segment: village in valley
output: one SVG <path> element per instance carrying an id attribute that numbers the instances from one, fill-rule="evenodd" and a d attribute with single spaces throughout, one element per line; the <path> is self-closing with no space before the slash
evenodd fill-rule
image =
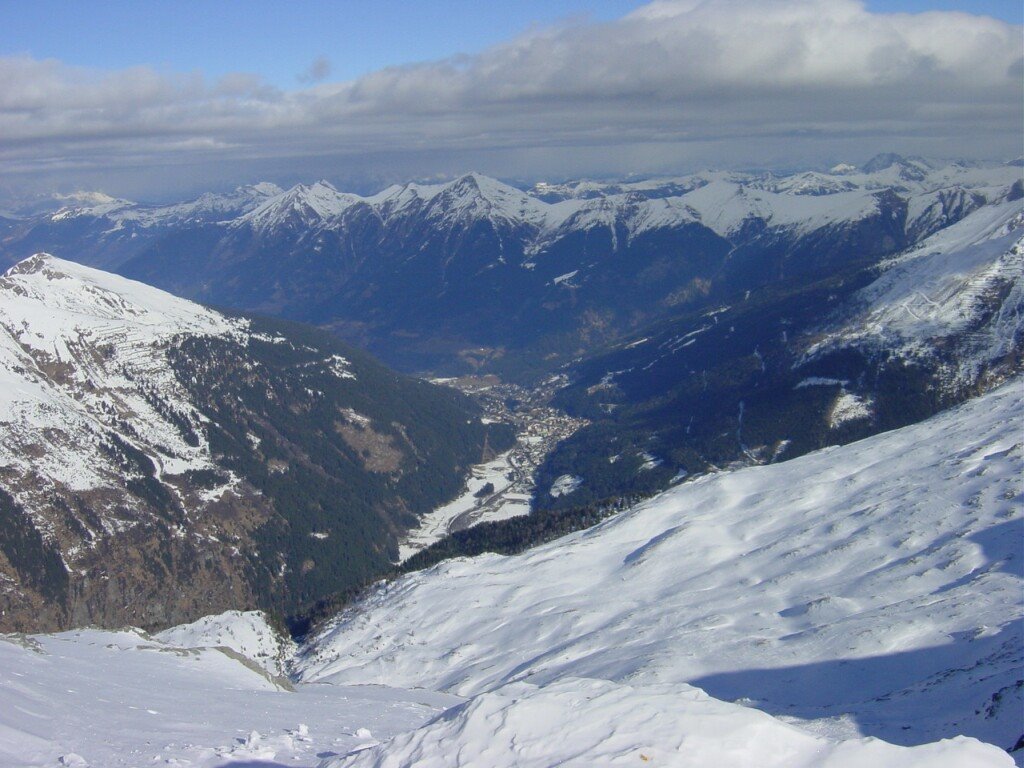
<path id="1" fill-rule="evenodd" d="M 574 417 L 550 405 L 554 393 L 566 383 L 564 375 L 551 376 L 532 388 L 502 381 L 493 375 L 435 379 L 433 383 L 450 386 L 474 397 L 482 405 L 484 422 L 512 424 L 516 430 L 517 439 L 513 448 L 473 468 L 465 490 L 459 498 L 424 517 L 418 527 L 401 542 L 399 560 L 403 561 L 448 534 L 483 522 L 501 520 L 529 514 L 535 487 L 535 472 L 554 447 L 588 423 L 585 419 Z"/>

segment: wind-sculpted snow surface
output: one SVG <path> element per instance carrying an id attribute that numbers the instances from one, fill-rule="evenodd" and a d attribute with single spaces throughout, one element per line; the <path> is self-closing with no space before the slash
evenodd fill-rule
<path id="1" fill-rule="evenodd" d="M 1022 491 L 1022 381 L 1017 378 L 999 389 L 926 422 L 786 462 L 703 477 L 658 496 L 601 525 L 515 557 L 490 556 L 449 562 L 386 585 L 323 629 L 296 665 L 302 680 L 421 686 L 474 697 L 521 681 L 542 687 L 575 676 L 635 686 L 694 684 L 718 699 L 739 700 L 830 737 L 874 736 L 909 746 L 965 734 L 1010 749 L 1021 735 Z M 435 728 L 457 728 L 458 720 Z"/>
<path id="2" fill-rule="evenodd" d="M 836 741 L 809 734 L 758 711 L 712 699 L 699 689 L 684 685 L 627 686 L 599 680 L 567 678 L 543 687 L 522 682 L 510 684 L 452 709 L 425 727 L 351 756 L 326 760 L 320 768 L 471 768 L 527 768 L 655 765 L 682 768 L 756 766 L 760 768 L 912 768 L 1012 766 L 1009 756 L 994 747 L 963 737 L 913 748 L 895 746 L 876 739 Z"/>
<path id="3" fill-rule="evenodd" d="M 268 640 L 274 633 L 258 615 L 233 612 L 153 637 L 135 630 L 110 631 L 88 630 L 51 635 L 0 637 L 0 768 L 132 768 L 154 764 L 193 768 L 224 768 L 228 766 L 416 766 L 420 767 L 597 765 L 760 766 L 859 768 L 938 766 L 981 768 L 1013 765 L 1001 750 L 964 737 L 911 749 L 896 747 L 874 739 L 839 742 L 810 734 L 755 710 L 718 701 L 687 685 L 634 686 L 590 679 L 567 678 L 544 687 L 518 682 L 465 702 L 444 693 L 373 686 L 291 685 L 262 671 L 237 647 L 193 647 L 190 641 L 210 639 L 209 628 L 235 639 L 253 634 Z"/>

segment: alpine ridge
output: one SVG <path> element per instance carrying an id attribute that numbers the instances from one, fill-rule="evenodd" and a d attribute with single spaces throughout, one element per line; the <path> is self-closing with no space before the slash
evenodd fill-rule
<path id="1" fill-rule="evenodd" d="M 142 284 L 39 253 L 9 269 L 0 284 L 0 629 L 36 630 L 85 624 L 163 626 L 231 607 L 264 607 L 285 615 L 385 570 L 397 551 L 396 538 L 423 513 L 458 493 L 467 467 L 511 439 L 506 427 L 482 424 L 476 407 L 453 391 L 402 378 L 322 332 L 263 319 L 224 315 Z"/>
<path id="2" fill-rule="evenodd" d="M 581 504 L 622 491 L 646 492 L 691 475 L 734 464 L 769 463 L 915 422 L 984 391 L 1020 371 L 1024 346 L 1024 285 L 1020 276 L 1024 246 L 1024 212 L 1013 194 L 975 210 L 909 248 L 866 268 L 845 269 L 825 278 L 736 296 L 706 312 L 682 310 L 566 367 L 568 381 L 555 400 L 572 413 L 593 421 L 550 457 L 538 485 L 548 489 L 568 474 L 577 478 L 571 495 L 539 494 L 540 503 L 550 506 Z"/>
<path id="3" fill-rule="evenodd" d="M 820 278 L 854 266 L 869 266 L 898 253 L 983 206 L 1022 194 L 1019 167 L 943 164 L 892 155 L 855 167 L 790 174 L 714 172 L 636 182 L 541 184 L 524 191 L 474 172 L 443 184 L 397 184 L 369 197 L 339 191 L 325 180 L 280 191 L 267 184 L 242 188 L 222 199 L 211 195 L 176 206 L 138 206 L 117 201 L 13 221 L 0 252 L 10 263 L 43 248 L 125 274 L 189 298 L 316 323 L 366 347 L 405 371 L 453 373 L 482 369 L 513 377 L 529 377 L 624 337 L 644 324 L 684 309 L 709 308 L 749 291 Z"/>

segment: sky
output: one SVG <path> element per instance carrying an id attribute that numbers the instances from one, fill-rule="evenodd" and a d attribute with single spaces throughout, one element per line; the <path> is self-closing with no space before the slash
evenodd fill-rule
<path id="1" fill-rule="evenodd" d="M 1022 154 L 1023 8 L 1019 0 L 654 0 L 519 0 L 514 3 L 480 3 L 467 0 L 308 2 L 59 2 L 0 3 L 0 193 L 95 189 L 139 199 L 156 199 L 265 179 L 285 184 L 322 177 L 364 193 L 392 181 L 452 176 L 470 169 L 523 181 L 683 171 L 706 167 L 798 167 L 865 159 L 878 151 L 1003 160 Z"/>

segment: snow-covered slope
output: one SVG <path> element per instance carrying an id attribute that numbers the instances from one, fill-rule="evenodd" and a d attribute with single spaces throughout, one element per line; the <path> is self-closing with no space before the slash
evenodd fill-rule
<path id="1" fill-rule="evenodd" d="M 860 346 L 910 357 L 944 355 L 952 383 L 963 385 L 975 381 L 985 366 L 1008 355 L 1024 341 L 1024 200 L 1014 199 L 984 207 L 922 241 L 919 245 L 881 265 L 882 274 L 872 283 L 855 294 L 840 312 L 843 319 L 809 349 L 808 358 L 842 346 Z"/>
<path id="2" fill-rule="evenodd" d="M 264 500 L 233 471 L 220 466 L 204 436 L 208 421 L 172 365 L 170 356 L 185 340 L 214 340 L 247 345 L 248 325 L 144 285 L 41 253 L 16 265 L 0 279 L 0 503 L 5 535 L 0 544 L 0 600 L 3 626 L 36 627 L 116 620 L 119 609 L 136 611 L 137 619 L 182 616 L 206 602 L 213 606 L 249 601 L 243 581 L 225 577 L 234 568 L 246 568 L 243 538 L 269 511 Z M 254 511 L 250 522 L 227 522 L 219 515 L 238 503 Z M 155 593 L 176 588 L 180 591 L 160 610 L 146 606 Z M 225 552 L 220 539 L 235 536 L 234 552 Z M 219 584 L 200 585 L 207 570 Z M 187 565 L 196 555 L 205 566 Z M 152 553 L 163 550 L 164 566 Z M 189 479 L 206 476 L 204 484 Z"/>
<path id="3" fill-rule="evenodd" d="M 966 733 L 1009 749 L 1021 735 L 1022 609 L 1022 381 L 1016 379 L 996 391 L 920 424 L 786 462 L 713 475 L 685 484 L 583 533 L 579 533 L 516 557 L 489 556 L 446 563 L 383 587 L 322 630 L 296 665 L 302 680 L 418 686 L 477 696 L 516 682 L 544 686 L 576 676 L 638 687 L 693 684 L 717 698 L 740 701 L 833 737 L 877 736 L 899 744 L 919 744 Z"/>
<path id="4" fill-rule="evenodd" d="M 193 623 L 176 626 L 156 634 L 155 639 L 178 648 L 192 649 L 213 648 L 227 648 L 255 662 L 272 675 L 280 676 L 286 673 L 285 662 L 294 651 L 294 643 L 284 638 L 268 624 L 267 616 L 261 611 L 236 611 L 202 617 Z"/>
<path id="5" fill-rule="evenodd" d="M 424 727 L 350 756 L 326 760 L 320 768 L 393 768 L 399 766 L 422 768 L 527 768 L 660 765 L 676 768 L 892 768 L 975 768 L 1013 765 L 1009 757 L 993 746 L 962 737 L 912 748 L 894 746 L 878 739 L 838 741 L 806 733 L 754 709 L 715 700 L 698 689 L 683 685 L 634 686 L 599 680 L 567 678 L 542 687 L 523 682 L 512 683 L 448 711 Z"/>
<path id="6" fill-rule="evenodd" d="M 341 754 L 422 724 L 458 700 L 441 694 L 366 687 L 307 686 L 295 691 L 278 683 L 238 656 L 210 648 L 198 650 L 160 642 L 134 630 L 107 632 L 92 629 L 46 636 L 0 636 L 0 768 L 138 768 L 151 765 L 206 768 L 226 766 L 312 766 L 325 756 Z"/>
<path id="7" fill-rule="evenodd" d="M 740 183 L 715 180 L 684 196 L 682 200 L 698 213 L 701 222 L 725 238 L 736 234 L 745 223 L 751 220 L 763 220 L 769 227 L 796 228 L 805 233 L 826 226 L 862 219 L 878 211 L 878 201 L 871 191 L 837 191 L 821 195 L 805 195 L 793 190 L 768 191 Z"/>
<path id="8" fill-rule="evenodd" d="M 102 446 L 105 429 L 117 419 L 130 419 L 137 445 L 158 459 L 159 471 L 175 474 L 214 467 L 206 445 L 190 445 L 182 431 L 174 428 L 151 394 L 159 391 L 162 404 L 196 427 L 203 421 L 167 364 L 166 349 L 175 339 L 187 336 L 231 337 L 243 333 L 246 325 L 150 287 L 41 253 L 17 265 L 0 278 L 0 458 L 0 471 L 10 483 L 19 477 L 37 477 L 37 483 L 20 483 L 14 498 L 31 508 L 57 485 L 84 492 L 119 478 L 124 469 L 104 459 Z"/>
<path id="9" fill-rule="evenodd" d="M 197 647 L 172 641 L 168 632 L 155 639 L 133 629 L 110 633 L 91 629 L 46 636 L 0 636 L 0 768 L 132 768 L 153 764 L 198 768 L 237 766 L 412 766 L 432 768 L 463 766 L 518 767 L 656 764 L 677 766 L 887 768 L 995 768 L 1013 764 L 999 749 L 964 737 L 910 749 L 892 746 L 876 739 L 839 741 L 809 734 L 753 709 L 717 701 L 688 685 L 634 686 L 590 679 L 566 679 L 541 687 L 521 681 L 465 702 L 444 693 L 379 686 L 295 685 L 268 675 L 233 647 Z M 228 614 L 210 618 L 232 637 L 244 634 L 260 622 L 252 617 Z"/>

